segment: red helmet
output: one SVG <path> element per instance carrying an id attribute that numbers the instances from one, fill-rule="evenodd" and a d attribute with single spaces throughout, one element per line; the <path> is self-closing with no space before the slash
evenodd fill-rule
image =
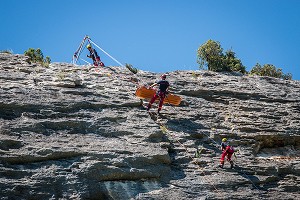
<path id="1" fill-rule="evenodd" d="M 161 75 L 162 80 L 163 79 L 166 79 L 167 75 L 165 74 Z"/>

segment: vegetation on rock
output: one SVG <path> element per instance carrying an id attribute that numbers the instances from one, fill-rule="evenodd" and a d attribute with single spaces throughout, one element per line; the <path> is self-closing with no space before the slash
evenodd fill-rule
<path id="1" fill-rule="evenodd" d="M 136 74 L 138 71 L 138 69 L 133 67 L 131 64 L 127 64 L 126 62 L 125 67 L 131 71 L 132 73 Z"/>
<path id="2" fill-rule="evenodd" d="M 242 63 L 240 59 L 237 58 L 234 51 L 230 49 L 223 53 L 223 49 L 218 41 L 209 40 L 208 41 L 199 47 L 197 53 L 197 61 L 200 65 L 200 69 L 204 69 L 206 66 L 209 71 L 221 72 L 223 71 L 234 72 L 240 72 L 244 74 L 246 73 L 245 67 Z"/>
<path id="3" fill-rule="evenodd" d="M 43 64 L 41 65 L 48 67 L 51 62 L 51 60 L 49 56 L 48 57 L 47 55 L 45 59 L 44 56 L 40 48 L 34 49 L 35 48 L 30 48 L 23 53 L 27 56 L 29 56 L 29 58 L 28 62 L 30 63 L 34 62 L 32 63 L 38 63 Z"/>
<path id="4" fill-rule="evenodd" d="M 292 74 L 289 73 L 285 74 L 283 73 L 281 68 L 276 68 L 274 65 L 270 64 L 265 64 L 262 66 L 258 63 L 251 69 L 250 74 L 251 75 L 267 76 L 271 77 L 280 78 L 287 80 L 291 80 L 292 78 Z"/>
<path id="5" fill-rule="evenodd" d="M 199 47 L 197 53 L 197 63 L 199 63 L 199 69 L 203 69 L 207 68 L 209 71 L 222 72 L 239 72 L 243 74 L 248 73 L 245 68 L 240 59 L 237 58 L 235 52 L 230 49 L 223 53 L 223 49 L 221 46 L 220 42 L 216 41 L 210 39 Z M 280 78 L 288 80 L 292 80 L 292 74 L 289 73 L 285 74 L 283 73 L 281 68 L 277 68 L 271 64 L 266 64 L 262 66 L 258 63 L 250 70 L 249 74 L 252 75 L 266 76 L 271 77 Z"/>

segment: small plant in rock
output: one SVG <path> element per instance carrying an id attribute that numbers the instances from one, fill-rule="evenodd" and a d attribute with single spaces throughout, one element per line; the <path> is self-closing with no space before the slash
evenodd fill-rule
<path id="1" fill-rule="evenodd" d="M 66 75 L 66 73 L 62 71 L 57 74 L 57 75 L 59 79 L 60 81 L 61 79 L 61 81 L 65 79 Z"/>
<path id="2" fill-rule="evenodd" d="M 25 55 L 29 57 L 28 62 L 31 63 L 39 63 L 43 66 L 48 67 L 51 62 L 51 60 L 49 56 L 45 56 L 47 57 L 45 59 L 44 56 L 41 50 L 42 49 L 36 48 L 38 49 L 30 48 L 28 50 L 24 52 Z"/>
<path id="3" fill-rule="evenodd" d="M 202 75 L 198 74 L 197 74 L 193 71 L 191 75 L 192 75 L 192 77 L 196 79 L 200 76 Z"/>
<path id="4" fill-rule="evenodd" d="M 139 69 L 135 68 L 130 64 L 125 63 L 127 64 L 125 65 L 127 69 L 129 69 L 132 73 L 137 74 L 138 70 Z"/>

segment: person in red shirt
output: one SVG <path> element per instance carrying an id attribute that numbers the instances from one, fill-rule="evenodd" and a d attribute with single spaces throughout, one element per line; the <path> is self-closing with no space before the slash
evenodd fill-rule
<path id="1" fill-rule="evenodd" d="M 154 95 L 150 101 L 147 107 L 147 111 L 149 111 L 153 103 L 158 97 L 160 98 L 158 110 L 158 114 L 161 111 L 163 103 L 164 100 L 168 91 L 168 87 L 170 86 L 169 82 L 166 79 L 167 75 L 165 74 L 164 73 L 161 77 L 161 80 L 156 83 L 152 84 L 150 87 L 151 88 L 157 85 L 159 85 L 159 89 Z"/>
<path id="2" fill-rule="evenodd" d="M 227 142 L 227 138 L 223 138 L 222 140 L 221 147 L 222 154 L 221 156 L 220 163 L 219 167 L 223 168 L 224 164 L 225 157 L 227 156 L 227 159 L 230 163 L 232 169 L 234 164 L 233 161 L 231 159 L 232 155 L 234 152 L 234 148 L 228 144 L 230 143 Z"/>

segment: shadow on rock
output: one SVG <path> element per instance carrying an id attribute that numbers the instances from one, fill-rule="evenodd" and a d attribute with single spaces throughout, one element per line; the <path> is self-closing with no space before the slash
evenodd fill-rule
<path id="1" fill-rule="evenodd" d="M 242 167 L 238 165 L 235 165 L 234 170 L 241 176 L 245 178 L 250 181 L 253 186 L 253 189 L 264 190 L 266 189 L 264 188 L 260 186 L 259 187 L 260 182 L 259 178 L 253 175 L 251 175 L 246 172 L 247 168 Z"/>
<path id="2" fill-rule="evenodd" d="M 180 132 L 181 131 L 189 133 L 189 135 L 193 138 L 199 139 L 203 138 L 203 134 L 199 133 L 199 130 L 203 129 L 207 129 L 206 127 L 199 123 L 192 121 L 194 119 L 169 119 L 166 124 L 172 131 L 176 131 Z"/>

